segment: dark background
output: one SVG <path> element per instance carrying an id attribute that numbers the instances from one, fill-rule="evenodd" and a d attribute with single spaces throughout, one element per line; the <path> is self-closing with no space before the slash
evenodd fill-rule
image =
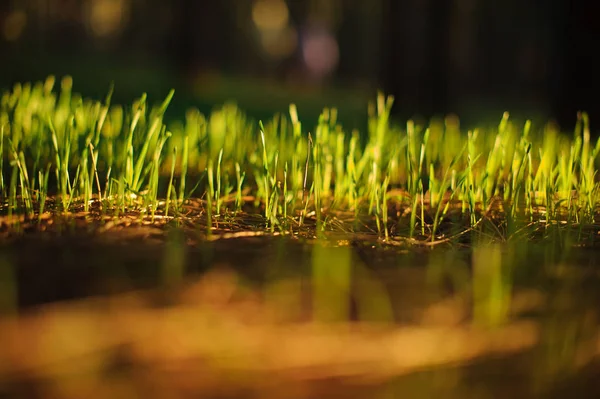
<path id="1" fill-rule="evenodd" d="M 468 124 L 498 120 L 505 109 L 515 116 L 557 120 L 566 131 L 573 127 L 577 110 L 588 110 L 593 121 L 600 120 L 598 71 L 600 67 L 600 6 L 598 0 L 368 0 L 20 0 L 0 0 L 0 87 L 7 88 L 15 82 L 42 79 L 49 74 L 73 76 L 77 92 L 102 98 L 113 80 L 116 86 L 115 100 L 127 103 L 145 91 L 158 102 L 172 86 L 177 90 L 172 112 L 177 115 L 193 104 L 205 110 L 231 99 L 258 118 L 286 109 L 289 102 L 297 102 L 301 117 L 314 118 L 323 106 L 336 105 L 348 123 L 360 123 L 366 116 L 366 105 L 379 88 L 396 97 L 395 114 L 402 119 L 456 113 Z"/>

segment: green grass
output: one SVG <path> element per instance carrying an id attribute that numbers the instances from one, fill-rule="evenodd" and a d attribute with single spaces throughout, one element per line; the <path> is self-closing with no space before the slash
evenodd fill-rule
<path id="1" fill-rule="evenodd" d="M 3 215 L 41 221 L 42 213 L 65 214 L 88 211 L 95 203 L 103 214 L 117 216 L 134 211 L 143 219 L 155 220 L 158 215 L 170 221 L 202 219 L 209 235 L 219 226 L 233 226 L 248 213 L 261 214 L 265 224 L 253 227 L 280 234 L 309 234 L 317 237 L 328 231 L 362 232 L 371 231 L 386 242 L 400 241 L 426 245 L 461 239 L 467 232 L 481 233 L 497 240 L 540 237 L 545 238 L 568 235 L 577 242 L 592 243 L 598 210 L 597 160 L 600 142 L 592 143 L 587 115 L 581 112 L 572 133 L 559 132 L 553 124 L 535 126 L 531 121 L 513 122 L 505 112 L 498 125 L 463 131 L 455 117 L 432 121 L 426 126 L 409 121 L 402 127 L 389 119 L 394 98 L 379 94 L 368 108 L 368 131 L 348 130 L 339 119 L 336 108 L 324 109 L 316 126 L 301 125 L 301 112 L 292 103 L 288 113 L 280 113 L 262 122 L 252 121 L 237 107 L 229 102 L 206 116 L 192 108 L 182 121 L 166 121 L 164 115 L 175 92 L 171 91 L 154 107 L 144 93 L 128 107 L 111 103 L 112 89 L 103 101 L 84 98 L 74 91 L 71 77 L 62 78 L 58 89 L 53 76 L 43 82 L 18 84 L 0 96 L 0 188 Z M 202 206 L 189 208 L 192 201 Z"/>

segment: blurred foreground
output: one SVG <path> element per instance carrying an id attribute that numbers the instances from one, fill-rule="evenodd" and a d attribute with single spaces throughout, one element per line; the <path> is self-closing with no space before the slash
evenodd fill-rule
<path id="1" fill-rule="evenodd" d="M 0 320 L 0 393 L 10 396 L 66 398 L 137 397 L 300 398 L 319 397 L 370 398 L 442 396 L 446 398 L 558 397 L 566 392 L 579 398 L 596 397 L 600 338 L 597 309 L 599 277 L 585 260 L 594 263 L 593 254 L 577 254 L 552 264 L 548 247 L 514 244 L 477 246 L 472 249 L 405 250 L 337 235 L 314 241 L 276 237 L 242 237 L 199 242 L 193 231 L 130 226 L 92 235 L 82 231 L 53 236 L 49 233 L 10 237 L 1 254 L 3 316 Z M 529 268 L 533 258 L 547 266 Z"/>
<path id="2" fill-rule="evenodd" d="M 395 376 L 415 372 L 424 368 L 468 361 L 487 354 L 509 354 L 531 347 L 538 339 L 538 330 L 531 322 L 516 322 L 493 331 L 458 325 L 432 325 L 386 326 L 370 323 L 341 323 L 331 324 L 285 321 L 289 316 L 283 302 L 296 300 L 289 293 L 298 288 L 295 281 L 280 282 L 271 288 L 281 292 L 274 303 L 260 299 L 261 293 L 243 290 L 235 284 L 236 274 L 224 272 L 213 272 L 182 290 L 174 299 L 176 303 L 157 305 L 150 295 L 136 293 L 44 306 L 18 318 L 5 318 L 0 324 L 2 348 L 0 372 L 8 390 L 21 393 L 23 388 L 43 397 L 186 397 L 190 395 L 240 397 L 308 397 L 312 395 L 336 392 L 346 397 L 356 397 L 355 388 L 377 387 L 390 381 Z"/>

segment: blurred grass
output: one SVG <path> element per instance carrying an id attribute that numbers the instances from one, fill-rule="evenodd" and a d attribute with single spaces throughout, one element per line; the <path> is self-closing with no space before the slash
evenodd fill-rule
<path id="1" fill-rule="evenodd" d="M 175 88 L 177 94 L 166 113 L 167 120 L 180 120 L 184 118 L 186 110 L 191 107 L 197 108 L 203 113 L 208 114 L 216 107 L 226 102 L 234 101 L 254 120 L 268 120 L 275 112 L 286 112 L 290 103 L 296 103 L 302 111 L 304 121 L 313 125 L 317 123 L 319 115 L 324 107 L 339 106 L 340 114 L 344 121 L 353 127 L 363 127 L 367 121 L 366 105 L 373 96 L 372 90 L 339 86 L 313 87 L 309 85 L 279 82 L 271 79 L 241 76 L 219 71 L 198 69 L 191 73 L 184 73 L 172 63 L 163 60 L 124 54 L 119 57 L 98 55 L 93 53 L 74 56 L 67 53 L 54 56 L 48 55 L 40 57 L 37 53 L 28 54 L 26 49 L 11 57 L 11 62 L 1 66 L 0 89 L 9 89 L 17 82 L 42 81 L 49 75 L 62 76 L 71 75 L 76 83 L 75 90 L 85 97 L 100 98 L 104 97 L 110 85 L 114 83 L 114 102 L 123 104 L 145 92 L 152 101 L 159 101 L 170 89 Z"/>

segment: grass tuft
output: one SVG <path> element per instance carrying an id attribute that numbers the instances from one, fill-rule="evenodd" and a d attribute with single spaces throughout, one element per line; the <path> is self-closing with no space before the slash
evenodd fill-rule
<path id="1" fill-rule="evenodd" d="M 231 228 L 248 214 L 262 214 L 263 228 L 274 233 L 321 235 L 331 230 L 373 232 L 383 240 L 433 244 L 483 229 L 490 221 L 502 241 L 521 234 L 553 240 L 559 227 L 577 242 L 593 242 L 600 193 L 597 173 L 600 140 L 593 143 L 588 114 L 579 113 L 573 134 L 560 133 L 553 124 L 537 125 L 531 121 L 519 124 L 504 113 L 498 125 L 462 131 L 456 116 L 422 125 L 410 120 L 402 127 L 390 119 L 393 99 L 380 93 L 368 108 L 368 131 L 347 130 L 338 119 L 336 108 L 326 108 L 309 134 L 301 122 L 297 108 L 292 103 L 288 112 L 256 124 L 232 103 L 226 104 L 206 116 L 191 108 L 182 121 L 165 121 L 164 115 L 174 95 L 173 90 L 155 107 L 144 93 L 128 107 L 111 103 L 112 86 L 103 102 L 84 98 L 73 91 L 73 80 L 65 76 L 56 89 L 54 76 L 43 82 L 18 84 L 2 93 L 0 107 L 0 189 L 3 215 L 40 219 L 43 213 L 97 212 L 117 216 L 136 211 L 142 218 L 206 218 L 207 234 L 218 224 L 227 222 Z"/>

